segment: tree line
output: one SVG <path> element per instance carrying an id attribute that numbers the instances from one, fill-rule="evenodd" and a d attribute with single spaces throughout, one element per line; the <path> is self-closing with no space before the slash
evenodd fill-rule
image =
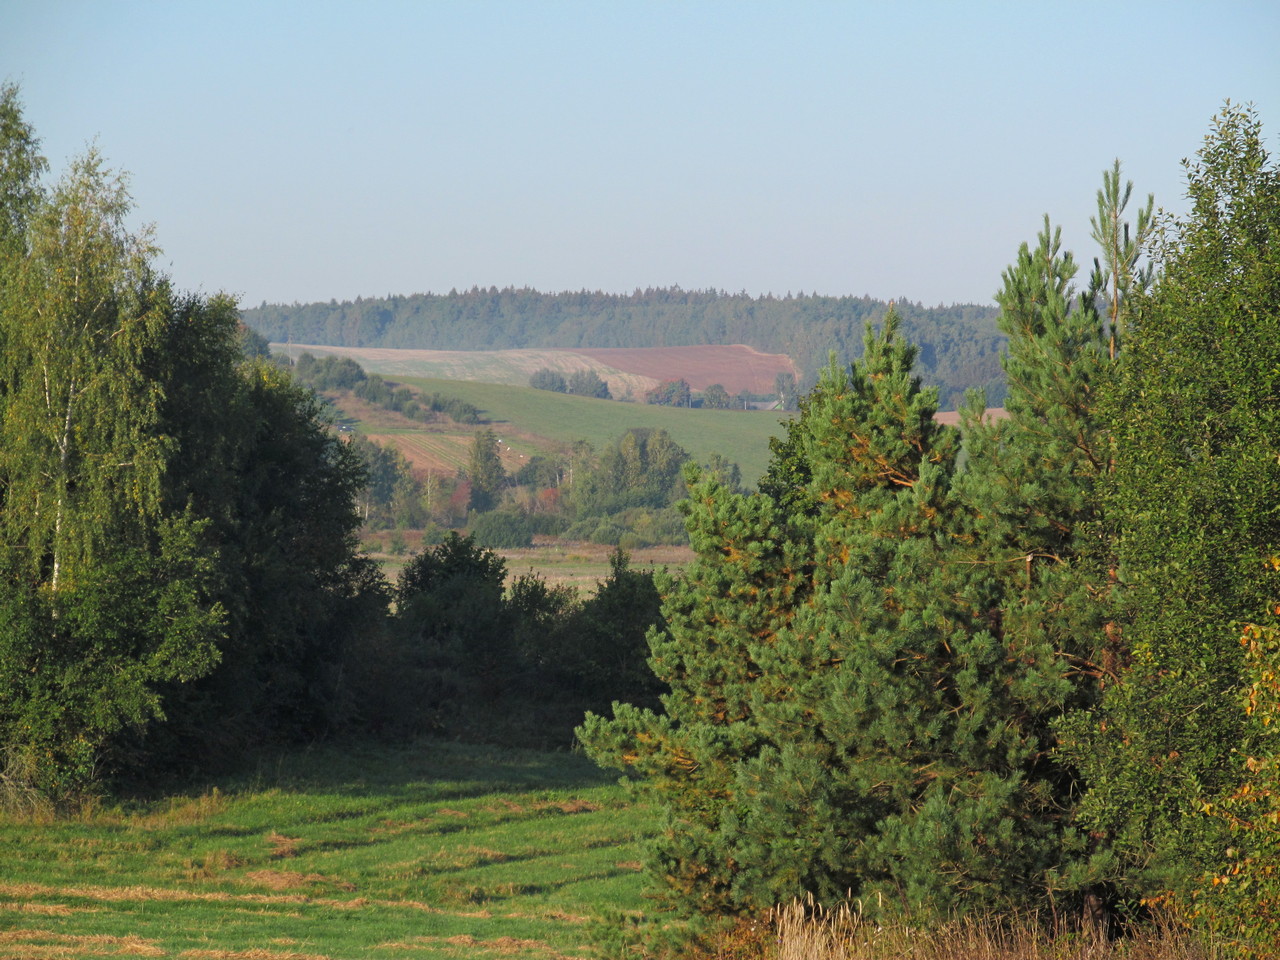
<path id="1" fill-rule="evenodd" d="M 844 360 L 861 355 L 861 331 L 867 321 L 880 321 L 889 305 L 874 298 L 809 294 L 752 296 L 712 290 L 687 291 L 677 287 L 641 290 L 625 295 L 585 291 L 549 294 L 526 288 L 473 288 L 468 291 L 289 305 L 265 304 L 241 311 L 244 322 L 272 341 L 357 346 L 466 350 L 548 347 L 642 347 L 740 343 L 793 357 L 801 369 L 803 385 L 812 386 L 832 349 Z M 977 305 L 926 306 L 901 299 L 895 305 L 905 334 L 919 344 L 918 370 L 925 382 L 939 385 L 942 408 L 954 410 L 968 388 L 983 387 L 991 403 L 1000 404 L 1004 389 L 999 357 L 1005 338 L 995 324 L 996 309 Z"/>
<path id="2" fill-rule="evenodd" d="M 697 559 L 682 577 L 660 579 L 666 630 L 650 635 L 650 665 L 670 690 L 657 708 L 615 703 L 611 715 L 588 716 L 579 736 L 598 763 L 624 770 L 665 817 L 648 865 L 654 891 L 684 915 L 754 915 L 805 893 L 830 906 L 852 896 L 864 913 L 934 923 L 956 915 L 1140 918 L 1157 907 L 1218 938 L 1221 949 L 1248 957 L 1280 947 L 1280 750 L 1276 730 L 1280 637 L 1280 171 L 1266 155 L 1255 113 L 1228 103 L 1187 172 L 1192 211 L 1184 218 L 1156 217 L 1151 199 L 1134 211 L 1118 163 L 1105 174 L 1092 227 L 1099 255 L 1084 272 L 1049 222 L 1002 276 L 999 323 L 1007 341 L 1008 420 L 988 420 L 980 393 L 966 401 L 958 429 L 937 425 L 938 388 L 921 386 L 916 350 L 891 312 L 851 367 L 832 359 L 781 441 L 758 494 L 730 491 L 714 476 L 694 475 L 683 509 Z"/>

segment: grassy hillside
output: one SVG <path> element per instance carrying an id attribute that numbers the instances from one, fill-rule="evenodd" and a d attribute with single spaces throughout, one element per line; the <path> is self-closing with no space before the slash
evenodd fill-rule
<path id="1" fill-rule="evenodd" d="M 331 747 L 268 759 L 247 780 L 53 823 L 0 820 L 0 958 L 136 956 L 297 960 L 361 957 L 434 958 L 511 956 L 557 958 L 590 957 L 591 922 L 611 910 L 642 910 L 639 843 L 651 828 L 649 811 L 631 804 L 620 787 L 581 757 L 423 742 L 413 748 Z"/>
<path id="2" fill-rule="evenodd" d="M 769 461 L 769 437 L 782 435 L 781 413 L 681 409 L 583 398 L 517 386 L 406 377 L 401 381 L 428 393 L 437 392 L 461 398 L 480 408 L 484 417 L 516 432 L 565 444 L 583 438 L 599 448 L 632 427 L 663 428 L 697 460 L 704 461 L 716 452 L 740 465 L 745 483 L 754 484 L 763 473 Z"/>

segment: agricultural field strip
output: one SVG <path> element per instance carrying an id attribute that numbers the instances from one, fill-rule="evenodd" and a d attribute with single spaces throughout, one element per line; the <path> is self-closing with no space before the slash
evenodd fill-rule
<path id="1" fill-rule="evenodd" d="M 272 344 L 272 350 L 295 358 L 305 352 L 318 356 L 329 355 L 351 357 L 366 370 L 390 378 L 414 377 L 525 386 L 534 372 L 544 367 L 565 375 L 582 370 L 595 370 L 618 397 L 629 391 L 638 396 L 658 385 L 659 379 L 616 368 L 570 350 L 539 349 L 489 351 L 453 351 L 340 347 L 324 345 Z"/>
<path id="2" fill-rule="evenodd" d="M 405 384 L 427 393 L 438 392 L 456 396 L 478 407 L 502 438 L 507 427 L 527 436 L 544 438 L 551 444 L 560 445 L 584 438 L 600 449 L 632 427 L 663 428 L 697 460 L 705 462 L 715 452 L 740 465 L 745 483 L 753 485 L 768 467 L 770 438 L 784 434 L 783 413 L 685 409 L 582 398 L 522 387 L 470 382 L 456 382 L 405 377 Z M 475 430 L 458 429 L 469 439 Z"/>

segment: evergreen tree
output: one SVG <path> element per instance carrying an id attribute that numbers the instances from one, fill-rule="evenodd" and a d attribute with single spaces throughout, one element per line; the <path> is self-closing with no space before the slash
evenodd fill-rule
<path id="1" fill-rule="evenodd" d="M 601 763 L 634 770 L 667 816 L 651 865 L 669 894 L 683 909 L 716 912 L 760 908 L 806 891 L 830 901 L 852 892 L 890 909 L 937 911 L 1024 902 L 1044 887 L 1059 848 L 1058 827 L 1045 819 L 1043 705 L 1060 701 L 1059 666 L 1040 657 L 1012 658 L 985 620 L 998 598 L 951 556 L 955 505 L 948 492 L 955 437 L 932 419 L 937 397 L 911 375 L 915 351 L 900 339 L 891 314 L 881 335 L 868 334 L 864 359 L 846 372 L 832 362 L 781 449 L 795 461 L 771 471 L 768 487 L 779 491 L 793 479 L 805 484 L 785 505 L 772 494 L 732 495 L 713 477 L 696 478 L 685 508 L 696 559 L 684 578 L 663 582 L 668 635 L 651 634 L 652 667 L 671 688 L 663 715 L 617 704 L 613 721 L 589 716 L 580 735 Z"/>

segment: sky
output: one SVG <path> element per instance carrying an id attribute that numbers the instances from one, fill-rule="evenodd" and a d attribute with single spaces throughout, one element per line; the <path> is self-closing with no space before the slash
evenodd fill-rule
<path id="1" fill-rule="evenodd" d="M 1103 172 L 1118 157 L 1137 194 L 1174 213 L 1185 211 L 1183 158 L 1193 157 L 1226 99 L 1255 105 L 1273 155 L 1280 147 L 1280 5 L 1273 0 L 1004 2 L 773 2 L 492 0 L 395 2 L 0 0 L 0 80 L 16 81 L 54 176 L 92 145 L 129 176 L 139 224 L 152 223 L 163 252 L 158 263 L 183 290 L 234 293 L 244 306 L 508 286 L 625 293 L 646 287 L 863 295 L 938 304 L 991 302 L 1003 271 L 1049 216 L 1085 264 L 1095 255 L 1088 230 Z"/>

